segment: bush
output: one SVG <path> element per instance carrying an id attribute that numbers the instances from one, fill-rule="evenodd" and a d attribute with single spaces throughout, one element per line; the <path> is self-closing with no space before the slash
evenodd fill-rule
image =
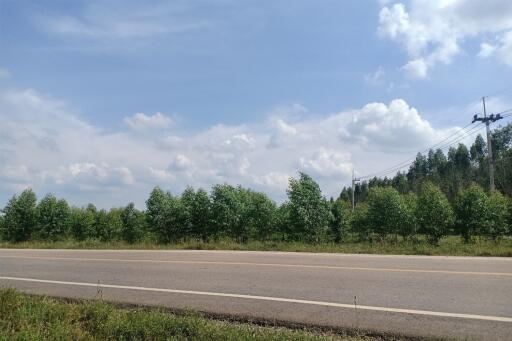
<path id="1" fill-rule="evenodd" d="M 430 244 L 438 244 L 440 238 L 448 233 L 448 229 L 452 226 L 454 218 L 452 209 L 446 197 L 437 186 L 430 182 L 426 182 L 423 186 L 418 197 L 416 208 L 416 219 L 421 232 L 425 234 Z"/>

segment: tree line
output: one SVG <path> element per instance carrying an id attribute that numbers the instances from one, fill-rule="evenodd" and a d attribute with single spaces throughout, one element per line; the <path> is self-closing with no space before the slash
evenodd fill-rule
<path id="1" fill-rule="evenodd" d="M 467 243 L 476 236 L 497 241 L 512 234 L 512 202 L 510 198 L 511 174 L 499 178 L 497 191 L 490 192 L 485 186 L 486 150 L 483 140 L 479 135 L 469 150 L 463 144 L 449 150 L 447 158 L 442 151 L 430 151 L 427 156 L 419 154 L 407 173 L 399 173 L 392 178 L 375 178 L 356 186 L 356 210 L 352 212 L 350 203 L 351 189 L 343 188 L 339 197 L 327 199 L 323 196 L 319 186 L 308 174 L 300 173 L 298 178 L 291 178 L 287 192 L 288 200 L 279 205 L 264 193 L 241 187 L 222 184 L 213 186 L 209 192 L 190 187 L 178 196 L 156 186 L 150 194 L 144 210 L 137 209 L 134 204 L 108 210 L 98 209 L 92 204 L 82 207 L 72 207 L 64 200 L 49 194 L 38 201 L 34 192 L 28 189 L 10 199 L 0 215 L 0 239 L 13 242 L 36 240 L 56 241 L 65 239 L 111 241 L 171 243 L 193 240 L 208 242 L 226 238 L 242 243 L 252 240 L 317 243 L 324 242 L 341 243 L 354 240 L 364 241 L 407 240 L 415 241 L 422 235 L 432 244 L 437 244 L 443 236 L 458 235 Z M 509 160 L 512 156 L 511 142 L 512 130 L 509 125 L 494 132 L 496 143 L 496 161 Z M 512 166 L 507 170 L 512 174 Z"/>

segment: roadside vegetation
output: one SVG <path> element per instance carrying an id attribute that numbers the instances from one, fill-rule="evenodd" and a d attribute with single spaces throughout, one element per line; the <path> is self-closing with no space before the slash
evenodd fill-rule
<path id="1" fill-rule="evenodd" d="M 0 289 L 0 340 L 163 340 L 167 339 L 180 340 L 354 340 L 400 340 L 400 338 L 388 336 L 372 336 L 353 332 L 349 334 L 343 333 L 324 332 L 302 328 L 291 329 L 282 327 L 260 326 L 255 324 L 243 323 L 208 318 L 195 313 L 173 314 L 160 309 L 138 308 L 124 308 L 98 300 L 69 302 L 62 299 L 24 295 L 12 289 Z"/>
<path id="2" fill-rule="evenodd" d="M 392 178 L 372 178 L 355 186 L 355 212 L 351 208 L 352 188 L 343 188 L 338 198 L 325 198 L 316 182 L 308 174 L 300 173 L 298 178 L 291 178 L 287 192 L 288 200 L 279 205 L 262 192 L 226 184 L 214 185 L 210 192 L 189 187 L 179 196 L 155 186 L 150 194 L 144 210 L 137 209 L 134 204 L 108 210 L 98 209 L 92 204 L 82 207 L 70 207 L 66 201 L 49 194 L 38 201 L 34 192 L 28 189 L 12 197 L 0 214 L 0 239 L 3 247 L 126 248 L 229 249 L 374 253 L 512 256 L 512 124 L 494 131 L 497 190 L 490 192 L 488 187 L 486 142 L 479 135 L 469 149 L 463 144 L 449 150 L 446 157 L 442 150 L 431 151 L 426 155 L 419 154 L 407 173 L 398 173 Z"/>

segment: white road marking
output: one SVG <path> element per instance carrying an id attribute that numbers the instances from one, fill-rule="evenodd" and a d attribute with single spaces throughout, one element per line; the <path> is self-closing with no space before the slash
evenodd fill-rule
<path id="1" fill-rule="evenodd" d="M 352 304 L 337 303 L 331 302 L 296 299 L 238 294 L 198 291 L 197 291 L 157 288 L 132 286 L 77 282 L 60 281 L 28 278 L 10 277 L 0 276 L 0 280 L 29 282 L 40 283 L 64 285 L 118 289 L 157 292 L 181 294 L 209 296 L 233 298 L 292 303 L 343 308 L 376 311 L 421 315 L 467 319 L 484 320 L 502 322 L 512 322 L 512 317 L 506 317 L 482 315 L 441 312 L 421 310 L 382 307 L 374 306 L 357 305 L 357 308 Z"/>
<path id="2" fill-rule="evenodd" d="M 174 260 L 130 259 L 104 258 L 63 257 L 37 256 L 10 256 L 0 255 L 0 258 L 34 259 L 51 260 L 78 261 L 121 262 L 163 263 L 186 264 L 219 265 L 246 266 L 277 267 L 300 268 L 321 269 L 342 270 L 365 271 L 396 272 L 429 273 L 434 273 L 458 275 L 496 276 L 508 276 L 512 277 L 512 273 L 498 272 L 486 272 L 464 271 L 442 270 L 416 269 L 383 268 L 365 267 L 353 267 L 341 266 L 319 265 L 292 264 L 276 263 L 239 262 L 217 261 L 196 261 Z"/>

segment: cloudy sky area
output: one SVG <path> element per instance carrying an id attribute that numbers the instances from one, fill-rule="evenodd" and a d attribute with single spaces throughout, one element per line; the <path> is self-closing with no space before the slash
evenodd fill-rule
<path id="1" fill-rule="evenodd" d="M 50 191 L 79 206 L 91 201 L 102 207 L 119 206 L 133 200 L 140 208 L 155 184 L 179 194 L 186 185 L 209 188 L 214 183 L 238 184 L 267 192 L 278 201 L 284 200 L 288 178 L 304 170 L 319 181 L 326 196 L 337 195 L 343 185 L 349 185 L 353 167 L 359 176 L 386 169 L 454 133 L 471 121 L 472 114 L 481 112 L 480 98 L 487 94 L 490 113 L 512 108 L 512 4 L 511 0 L 422 0 L 400 1 L 279 0 L 259 1 L 218 0 L 132 1 L 118 0 L 54 1 L 0 0 L 0 207 L 15 193 L 31 186 L 40 196 Z"/>

